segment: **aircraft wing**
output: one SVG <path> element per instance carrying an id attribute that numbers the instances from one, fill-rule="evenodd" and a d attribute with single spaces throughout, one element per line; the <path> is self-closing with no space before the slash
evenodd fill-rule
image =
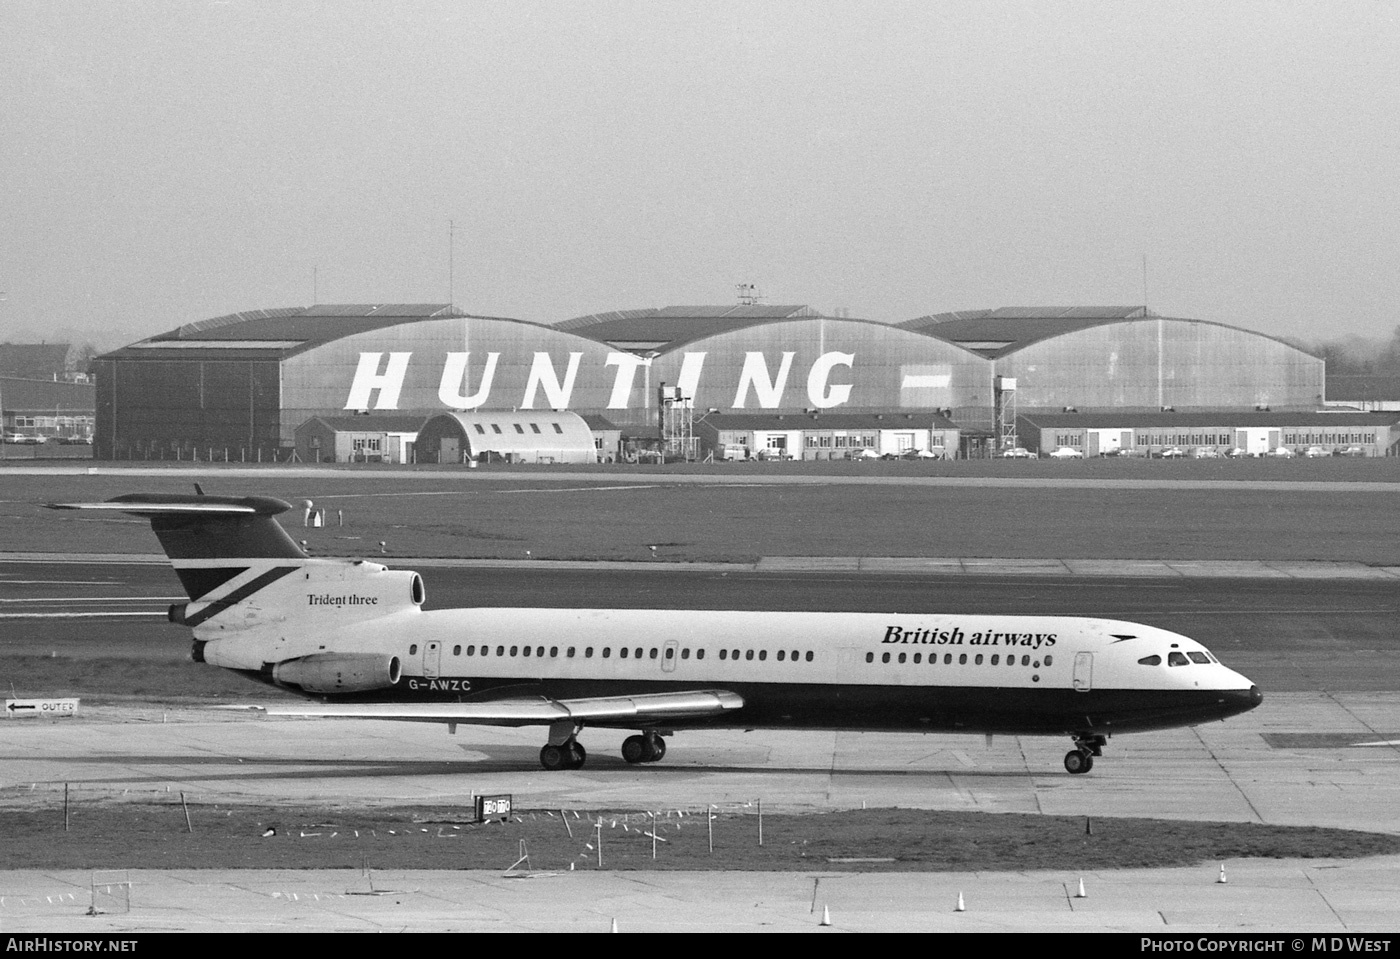
<path id="1" fill-rule="evenodd" d="M 461 702 L 327 704 L 305 704 L 252 707 L 270 716 L 292 716 L 330 718 L 349 718 L 510 726 L 551 725 L 561 722 L 607 726 L 639 727 L 720 715 L 743 707 L 745 701 L 738 694 L 725 690 L 700 690 L 558 700 L 545 697 L 528 697 Z"/>

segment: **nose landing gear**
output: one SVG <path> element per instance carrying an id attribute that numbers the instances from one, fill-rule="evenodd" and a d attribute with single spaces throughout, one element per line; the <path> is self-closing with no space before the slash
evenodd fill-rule
<path id="1" fill-rule="evenodd" d="M 1089 772 L 1093 767 L 1093 758 L 1102 756 L 1102 750 L 1107 741 L 1105 736 L 1098 734 L 1073 734 L 1075 746 L 1064 758 L 1064 768 L 1071 774 L 1083 774 Z"/>

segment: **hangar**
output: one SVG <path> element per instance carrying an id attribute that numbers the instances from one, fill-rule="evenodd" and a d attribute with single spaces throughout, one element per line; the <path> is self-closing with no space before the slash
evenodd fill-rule
<path id="1" fill-rule="evenodd" d="M 967 348 L 994 362 L 996 374 L 1016 380 L 1016 408 L 1138 411 L 1232 409 L 1315 410 L 1324 403 L 1325 361 L 1279 339 L 1218 322 L 1160 316 L 1141 306 L 1092 306 L 1088 307 L 1014 307 L 944 313 L 917 318 L 898 325 Z"/>
<path id="2" fill-rule="evenodd" d="M 963 430 L 992 422 L 991 361 L 959 346 L 876 322 L 823 316 L 805 307 L 676 307 L 580 317 L 551 327 L 513 319 L 460 314 L 442 303 L 385 305 L 329 305 L 238 313 L 189 324 L 99 357 L 93 364 L 97 379 L 96 455 L 101 458 L 185 458 L 210 448 L 227 449 L 230 459 L 286 458 L 300 426 L 315 417 L 430 415 L 443 412 L 561 410 L 604 417 L 628 436 L 661 438 L 664 388 L 680 390 L 692 412 L 799 414 L 807 411 L 841 413 L 946 412 Z"/>
<path id="3" fill-rule="evenodd" d="M 92 363 L 97 382 L 95 453 L 100 458 L 187 458 L 218 453 L 229 459 L 285 459 L 297 445 L 299 429 L 317 419 L 354 418 L 343 431 L 379 430 L 383 457 L 395 431 L 362 419 L 461 413 L 567 411 L 602 421 L 593 438 L 605 458 L 663 448 L 699 452 L 724 440 L 696 424 L 709 417 L 905 417 L 921 422 L 912 449 L 935 449 L 935 433 L 953 430 L 963 452 L 983 449 L 992 436 L 1006 440 L 1014 411 L 1315 410 L 1324 396 L 1323 361 L 1277 339 L 1218 323 L 1158 316 L 1140 307 L 1005 308 L 928 316 L 897 325 L 824 315 L 807 306 L 743 303 L 724 306 L 674 306 L 591 314 L 549 325 L 461 313 L 444 304 L 351 304 L 250 311 L 194 322 L 104 355 Z M 749 427 L 749 443 L 780 442 L 793 456 L 824 457 L 852 435 L 837 428 L 797 431 Z M 910 443 L 906 437 L 879 441 L 880 447 Z M 323 431 L 321 451 L 336 441 Z"/>

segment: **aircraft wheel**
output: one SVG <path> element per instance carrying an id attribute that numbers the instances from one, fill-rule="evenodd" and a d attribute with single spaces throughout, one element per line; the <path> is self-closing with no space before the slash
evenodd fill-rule
<path id="1" fill-rule="evenodd" d="M 546 770 L 555 771 L 566 768 L 569 761 L 569 753 L 562 747 L 547 744 L 540 750 L 540 762 Z"/>
<path id="2" fill-rule="evenodd" d="M 570 745 L 568 769 L 578 769 L 584 766 L 587 759 L 587 753 L 582 744 L 575 742 Z"/>
<path id="3" fill-rule="evenodd" d="M 640 735 L 633 735 L 625 739 L 621 751 L 622 756 L 627 763 L 635 764 L 650 761 L 649 757 L 651 752 L 644 737 Z"/>
<path id="4" fill-rule="evenodd" d="M 1065 769 L 1071 774 L 1083 774 L 1089 772 L 1093 765 L 1093 757 L 1089 754 L 1076 749 L 1068 752 L 1064 759 Z"/>
<path id="5" fill-rule="evenodd" d="M 663 738 L 659 736 L 655 736 L 649 738 L 646 744 L 648 748 L 648 755 L 645 762 L 656 762 L 661 760 L 666 754 L 666 744 Z"/>

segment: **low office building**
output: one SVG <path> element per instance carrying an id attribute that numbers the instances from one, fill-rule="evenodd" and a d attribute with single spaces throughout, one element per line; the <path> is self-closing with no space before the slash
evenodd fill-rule
<path id="1" fill-rule="evenodd" d="M 304 463 L 348 462 L 411 463 L 416 461 L 414 446 L 417 435 L 427 416 L 375 416 L 313 417 L 296 428 L 295 439 L 298 458 Z"/>
<path id="2" fill-rule="evenodd" d="M 1323 453 L 1368 456 L 1395 455 L 1400 441 L 1400 412 L 1372 412 L 1338 410 L 1325 412 L 1285 411 L 1174 413 L 1026 413 L 1017 418 L 1020 445 L 1043 456 L 1063 447 L 1075 450 L 1086 456 L 1129 454 L 1156 456 L 1179 449 L 1184 455 L 1222 455 L 1239 451 L 1249 455 L 1267 455 L 1283 449 L 1299 455 L 1315 447 Z"/>
<path id="3" fill-rule="evenodd" d="M 704 454 L 712 453 L 719 460 L 742 460 L 760 458 L 820 460 L 847 459 L 865 455 L 955 457 L 959 448 L 960 428 L 942 414 L 893 413 L 889 414 L 711 414 L 696 420 L 694 433 Z"/>

